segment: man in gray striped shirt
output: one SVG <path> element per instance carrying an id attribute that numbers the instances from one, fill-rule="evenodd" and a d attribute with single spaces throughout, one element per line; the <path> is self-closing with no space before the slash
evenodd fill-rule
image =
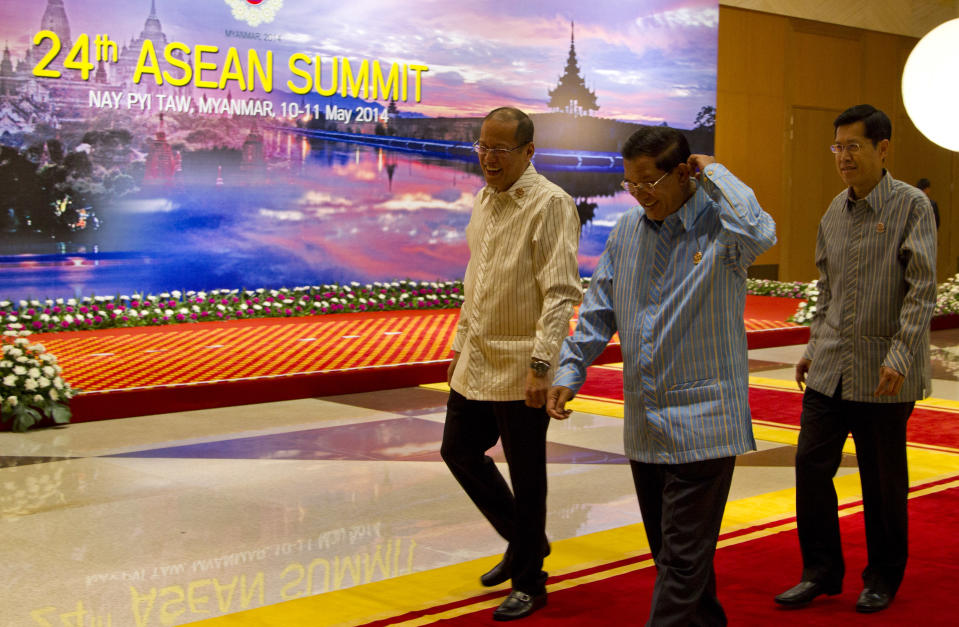
<path id="1" fill-rule="evenodd" d="M 869 105 L 857 105 L 840 114 L 834 122 L 835 142 L 830 146 L 846 189 L 834 198 L 819 225 L 815 260 L 820 273 L 817 309 L 804 355 L 796 366 L 796 380 L 801 390 L 806 383 L 796 461 L 797 524 L 803 567 L 800 583 L 774 598 L 782 606 L 804 606 L 821 594 L 839 594 L 844 573 L 835 488 L 832 481 L 841 460 L 843 446 L 850 431 L 854 438 L 861 481 L 868 557 L 856 611 L 868 613 L 886 609 L 902 581 L 907 558 L 907 515 L 908 479 L 906 449 L 906 424 L 916 400 L 926 397 L 930 390 L 930 323 L 936 296 L 936 226 L 930 202 L 920 190 L 893 178 L 884 168 L 891 137 L 891 122 L 884 113 Z"/>
<path id="2" fill-rule="evenodd" d="M 509 547 L 501 562 L 481 577 L 482 586 L 495 586 L 512 578 L 512 592 L 493 614 L 495 620 L 512 620 L 527 616 L 546 604 L 546 573 L 542 571 L 543 559 L 550 549 L 545 537 L 547 479 L 546 474 L 546 435 L 549 419 L 544 408 L 546 395 L 562 341 L 569 333 L 569 320 L 582 295 L 577 258 L 580 222 L 571 196 L 536 172 L 530 161 L 534 153 L 532 120 L 516 108 L 499 108 L 486 115 L 475 148 L 487 184 L 477 195 L 466 235 L 470 253 L 464 284 L 465 296 L 452 347 L 454 356 L 447 375 L 451 386 L 441 453 L 452 473 Z M 513 487 L 512 491 L 487 452 L 500 438 Z"/>

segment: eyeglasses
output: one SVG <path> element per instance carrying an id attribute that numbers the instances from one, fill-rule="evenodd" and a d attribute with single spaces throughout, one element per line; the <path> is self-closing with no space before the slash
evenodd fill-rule
<path id="1" fill-rule="evenodd" d="M 653 193 L 655 187 L 671 173 L 672 168 L 653 183 L 641 183 L 635 184 L 625 180 L 620 183 L 621 187 L 630 194 L 635 195 L 640 192 L 645 193 Z"/>
<path id="2" fill-rule="evenodd" d="M 862 145 L 858 143 L 851 143 L 843 145 L 844 144 L 834 143 L 829 146 L 831 152 L 835 154 L 840 154 L 845 151 L 851 154 L 854 154 L 858 152 L 862 149 Z"/>
<path id="3" fill-rule="evenodd" d="M 481 144 L 478 141 L 473 143 L 472 148 L 473 151 L 480 155 L 490 155 L 500 157 L 506 157 L 516 150 L 528 144 L 529 142 L 522 143 L 512 148 L 507 149 L 505 148 L 491 148 Z"/>

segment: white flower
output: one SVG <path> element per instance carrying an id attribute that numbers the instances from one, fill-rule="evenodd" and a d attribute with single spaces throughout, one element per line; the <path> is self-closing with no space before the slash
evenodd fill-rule
<path id="1" fill-rule="evenodd" d="M 21 364 L 26 363 L 30 360 L 25 356 L 17 356 L 14 361 Z"/>
<path id="2" fill-rule="evenodd" d="M 48 378 L 40 376 L 37 380 L 38 385 L 42 389 L 47 388 L 51 386 L 51 382 Z"/>
<path id="3" fill-rule="evenodd" d="M 40 404 L 44 402 L 44 399 L 42 395 L 36 394 L 38 395 L 34 395 L 33 400 L 36 403 Z"/>
<path id="4" fill-rule="evenodd" d="M 3 382 L 4 385 L 10 387 L 15 387 L 17 383 L 18 378 L 15 374 L 11 374 L 4 377 Z"/>
<path id="5" fill-rule="evenodd" d="M 174 298 L 179 299 L 182 295 L 182 293 L 178 290 L 173 290 L 171 293 L 171 294 Z"/>
<path id="6" fill-rule="evenodd" d="M 39 368 L 34 367 L 29 369 L 27 373 L 29 377 L 35 379 L 40 377 L 41 373 Z"/>
<path id="7" fill-rule="evenodd" d="M 13 368 L 13 372 L 15 375 L 22 376 L 26 374 L 27 374 L 27 370 L 25 367 L 21 366 L 18 365 Z"/>
<path id="8" fill-rule="evenodd" d="M 7 399 L 8 404 L 12 407 L 14 407 L 18 405 L 18 399 L 16 396 L 12 396 Z"/>
<path id="9" fill-rule="evenodd" d="M 65 386 L 63 380 L 59 377 L 58 377 L 53 380 L 53 387 L 59 390 L 63 389 Z"/>
<path id="10" fill-rule="evenodd" d="M 52 401 L 58 401 L 60 397 L 59 398 L 59 394 L 55 389 L 51 389 L 48 393 Z"/>
<path id="11" fill-rule="evenodd" d="M 26 379 L 24 384 L 24 388 L 28 391 L 35 391 L 38 387 L 38 382 L 34 379 Z"/>
<path id="12" fill-rule="evenodd" d="M 42 369 L 44 376 L 52 378 L 56 375 L 56 372 L 53 367 L 49 366 L 43 366 Z"/>

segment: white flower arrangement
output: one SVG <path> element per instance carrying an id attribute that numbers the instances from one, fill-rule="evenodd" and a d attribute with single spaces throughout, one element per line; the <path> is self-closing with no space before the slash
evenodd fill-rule
<path id="1" fill-rule="evenodd" d="M 789 283 L 763 280 L 747 279 L 747 293 L 751 294 L 781 296 L 805 299 L 800 302 L 796 312 L 788 320 L 803 325 L 809 325 L 816 315 L 819 292 L 818 287 L 818 282 L 814 281 L 809 283 Z M 938 286 L 934 316 L 940 316 L 954 314 L 959 314 L 959 273 Z"/>
<path id="2" fill-rule="evenodd" d="M 2 358 L 0 362 L 0 421 L 10 424 L 11 430 L 19 432 L 25 431 L 48 416 L 57 424 L 69 423 L 71 415 L 68 402 L 76 393 L 62 377 L 62 371 L 54 355 L 46 351 L 41 343 L 31 343 L 27 338 L 31 332 L 21 328 L 18 323 L 10 323 L 0 339 Z"/>
<path id="3" fill-rule="evenodd" d="M 937 290 L 936 308 L 933 315 L 942 315 L 959 313 L 959 274 L 952 277 L 945 282 L 938 285 Z"/>

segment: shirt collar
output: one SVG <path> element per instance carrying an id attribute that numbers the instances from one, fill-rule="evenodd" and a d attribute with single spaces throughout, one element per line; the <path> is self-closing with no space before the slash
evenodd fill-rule
<path id="1" fill-rule="evenodd" d="M 525 197 L 529 189 L 535 181 L 537 176 L 537 172 L 531 162 L 521 176 L 516 180 L 512 186 L 503 192 L 497 192 L 488 185 L 484 186 L 482 193 L 483 200 L 487 200 L 500 193 L 505 194 L 510 198 L 518 201 Z"/>
<path id="2" fill-rule="evenodd" d="M 691 230 L 699 216 L 711 201 L 703 186 L 693 181 L 696 188 L 692 196 L 675 212 L 666 217 L 663 223 L 678 220 L 686 231 Z M 651 226 L 654 222 L 644 212 L 643 217 Z"/>
<path id="3" fill-rule="evenodd" d="M 893 191 L 893 178 L 884 167 L 882 178 L 866 196 L 862 199 L 854 199 L 852 196 L 852 188 L 847 189 L 846 205 L 847 209 L 852 209 L 859 200 L 864 200 L 868 207 L 878 212 L 886 203 Z"/>

